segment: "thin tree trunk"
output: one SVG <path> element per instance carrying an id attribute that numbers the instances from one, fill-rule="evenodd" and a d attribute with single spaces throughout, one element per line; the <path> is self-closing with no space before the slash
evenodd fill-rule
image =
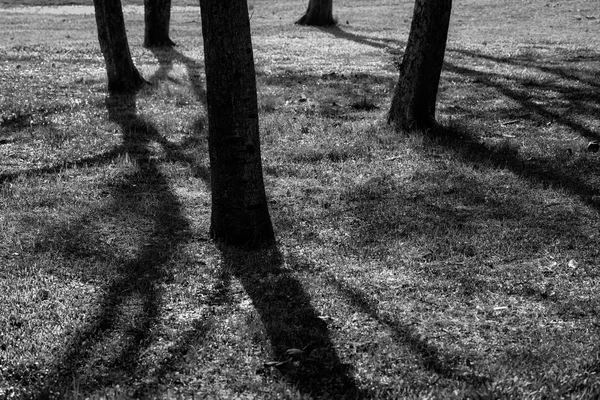
<path id="1" fill-rule="evenodd" d="M 128 44 L 122 9 L 120 0 L 94 0 L 95 13 L 100 47 L 104 57 L 105 61 L 108 80 L 108 91 L 111 93 L 122 93 L 133 92 L 139 89 L 145 81 L 136 68 L 132 60 L 130 50 Z"/>
<path id="2" fill-rule="evenodd" d="M 332 0 L 309 0 L 309 4 L 306 13 L 294 23 L 301 25 L 322 26 L 330 26 L 336 24 L 332 11 Z"/>
<path id="3" fill-rule="evenodd" d="M 144 0 L 144 23 L 145 21 L 144 41 L 143 46 L 147 48 L 158 47 L 168 47 L 175 46 L 175 43 L 170 39 L 169 34 L 171 11 L 171 0 Z"/>
<path id="4" fill-rule="evenodd" d="M 257 247 L 261 245 L 274 243 L 275 239 L 266 199 L 262 171 L 260 147 L 255 71 L 247 4 L 246 0 L 200 0 L 204 44 L 209 133 L 209 149 L 211 173 L 212 207 L 210 235 L 215 240 L 239 247 Z"/>
<path id="5" fill-rule="evenodd" d="M 435 111 L 437 94 L 444 58 L 449 25 L 452 4 L 452 0 L 416 0 L 409 38 L 400 68 L 399 79 L 397 83 L 388 117 L 388 123 L 394 123 L 398 130 L 428 129 L 435 125 Z"/>

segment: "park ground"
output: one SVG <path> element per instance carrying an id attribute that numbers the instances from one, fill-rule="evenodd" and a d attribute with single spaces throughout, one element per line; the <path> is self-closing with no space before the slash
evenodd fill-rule
<path id="1" fill-rule="evenodd" d="M 143 19 L 138 2 L 123 2 L 133 59 L 150 85 L 131 97 L 109 97 L 92 14 L 48 12 L 38 0 L 0 1 L 0 58 L 0 398 L 141 398 L 306 399 L 310 398 L 521 399 L 589 399 L 600 394 L 600 155 L 587 150 L 588 143 L 600 137 L 600 10 L 597 0 L 455 1 L 436 111 L 441 127 L 431 132 L 396 133 L 385 120 L 412 16 L 412 1 L 333 1 L 339 26 L 325 29 L 294 26 L 307 5 L 298 1 L 253 0 L 250 7 L 257 77 L 265 183 L 278 246 L 251 253 L 219 246 L 209 240 L 210 195 L 201 29 L 197 3 L 173 0 L 172 38 L 179 45 L 170 51 L 142 49 Z"/>

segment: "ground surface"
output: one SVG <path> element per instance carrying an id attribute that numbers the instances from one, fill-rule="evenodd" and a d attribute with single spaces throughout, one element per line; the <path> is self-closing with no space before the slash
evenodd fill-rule
<path id="1" fill-rule="evenodd" d="M 96 40 L 93 14 L 51 13 L 36 0 L 21 0 L 32 8 L 0 12 L 0 128 L 0 398 L 365 398 L 592 398 L 600 392 L 600 262 L 600 158 L 586 148 L 600 133 L 600 12 L 597 0 L 520 2 L 469 0 L 455 1 L 437 116 L 443 128 L 429 133 L 396 133 L 384 123 L 412 15 L 411 1 L 341 1 L 334 4 L 339 27 L 324 29 L 293 26 L 306 7 L 296 1 L 255 1 L 250 5 L 257 72 L 265 178 L 278 247 L 251 253 L 216 247 L 207 237 L 210 212 L 202 47 L 198 11 L 177 8 L 173 13 L 172 37 L 179 45 L 173 51 L 141 49 L 143 29 L 140 7 L 125 14 L 134 61 L 151 85 L 130 98 L 107 98 L 103 62 Z M 178 8 L 196 3 L 173 2 Z"/>

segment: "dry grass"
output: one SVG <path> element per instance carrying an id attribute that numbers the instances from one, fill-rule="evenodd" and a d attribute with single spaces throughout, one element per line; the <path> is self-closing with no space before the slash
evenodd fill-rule
<path id="1" fill-rule="evenodd" d="M 141 48 L 142 14 L 126 13 L 130 43 L 137 66 L 153 85 L 131 98 L 105 98 L 105 78 L 92 16 L 0 13 L 0 31 L 7 40 L 0 44 L 0 331 L 0 398 L 408 398 L 593 398 L 600 393 L 599 303 L 600 159 L 585 146 L 600 133 L 598 4 L 590 0 L 543 3 L 462 1 L 455 5 L 437 112 L 442 126 L 436 132 L 396 134 L 384 122 L 412 14 L 412 2 L 346 2 L 334 5 L 340 27 L 323 30 L 292 25 L 306 4 L 260 1 L 252 3 L 253 38 L 257 68 L 265 176 L 278 247 L 252 253 L 217 247 L 207 239 L 210 210 L 202 49 L 198 14 L 178 11 L 172 16 L 175 50 L 150 52 Z"/>

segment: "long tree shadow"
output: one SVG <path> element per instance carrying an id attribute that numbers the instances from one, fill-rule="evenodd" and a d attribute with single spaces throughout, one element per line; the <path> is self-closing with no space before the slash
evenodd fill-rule
<path id="1" fill-rule="evenodd" d="M 554 218 L 549 218 L 546 210 L 541 211 L 527 206 L 538 201 L 533 195 L 517 198 L 513 196 L 501 197 L 489 196 L 491 187 L 485 187 L 488 182 L 467 176 L 463 178 L 454 171 L 449 175 L 454 178 L 450 186 L 444 170 L 436 170 L 430 174 L 421 171 L 418 176 L 430 186 L 422 188 L 417 184 L 400 187 L 392 185 L 357 186 L 344 195 L 360 223 L 344 245 L 344 251 L 371 260 L 379 257 L 385 261 L 404 258 L 394 247 L 397 242 L 409 243 L 414 250 L 411 260 L 418 260 L 411 273 L 419 274 L 426 273 L 429 279 L 447 280 L 462 291 L 458 301 L 476 298 L 484 293 L 507 290 L 483 276 L 481 268 L 481 258 L 490 257 L 478 248 L 478 239 L 497 241 L 500 248 L 506 238 L 487 236 L 481 226 L 511 225 L 511 220 L 528 219 L 532 222 L 524 228 L 534 237 L 537 229 L 547 231 L 540 236 L 547 239 L 548 233 L 595 247 L 594 241 L 578 224 L 587 223 L 583 217 L 580 221 L 568 211 L 555 211 Z M 458 160 L 455 165 L 469 165 L 475 170 L 500 168 L 508 170 L 538 186 L 553 187 L 583 201 L 600 213 L 600 188 L 591 185 L 551 160 L 535 160 L 522 158 L 515 149 L 488 147 L 468 132 L 455 128 L 440 128 L 424 142 L 435 149 L 435 153 L 448 152 L 448 158 Z M 413 326 L 379 311 L 376 297 L 341 279 L 330 275 L 329 283 L 357 310 L 389 328 L 396 343 L 405 346 L 416 355 L 423 368 L 445 379 L 463 382 L 473 389 L 485 386 L 487 378 L 465 364 L 465 353 L 454 354 L 443 347 L 439 348 L 418 333 Z M 513 290 L 523 290 L 518 294 L 546 302 L 557 302 L 526 285 Z M 524 244 L 535 254 L 549 245 L 542 240 Z M 519 241 L 520 229 L 512 232 L 509 241 Z M 465 261 L 459 266 L 451 266 L 454 260 Z M 541 221 L 533 221 L 538 211 Z M 507 251 L 500 256 L 511 257 Z M 343 210 L 348 213 L 347 205 Z"/>
<path id="2" fill-rule="evenodd" d="M 444 64 L 444 70 L 464 76 L 475 78 L 484 85 L 494 89 L 520 104 L 520 113 L 526 111 L 566 126 L 586 138 L 599 139 L 600 133 L 576 120 L 573 115 L 596 117 L 600 112 L 600 81 L 594 78 L 594 71 L 587 72 L 565 66 L 549 65 L 547 58 L 533 56 L 521 57 L 517 56 L 505 57 L 492 56 L 471 50 L 449 48 Z M 477 60 L 484 60 L 511 67 L 534 69 L 547 74 L 553 75 L 554 79 L 549 81 L 542 79 L 537 80 L 513 74 L 487 72 L 452 63 L 449 59 L 453 55 L 462 55 Z M 399 40 L 358 35 L 335 26 L 319 29 L 338 38 L 377 48 L 388 49 L 392 53 L 399 56 L 405 43 Z M 579 63 L 583 61 L 598 62 L 600 58 L 598 53 L 579 55 L 575 60 L 564 60 Z M 576 83 L 583 86 L 576 88 Z"/>
<path id="3" fill-rule="evenodd" d="M 437 131 L 431 133 L 440 140 L 433 141 L 438 145 L 443 146 L 454 153 L 455 157 L 472 165 L 491 163 L 495 167 L 505 168 L 517 175 L 544 187 L 558 188 L 579 199 L 590 207 L 600 212 L 600 202 L 598 198 L 600 194 L 600 187 L 595 187 L 580 177 L 581 171 L 561 164 L 551 158 L 533 157 L 523 158 L 515 148 L 501 148 L 491 147 L 485 144 L 466 128 L 456 127 L 439 127 Z"/>
<path id="4" fill-rule="evenodd" d="M 206 96 L 204 84 L 201 78 L 204 67 L 196 60 L 187 56 L 174 48 L 170 47 L 164 48 L 151 48 L 150 50 L 158 60 L 159 64 L 159 68 L 149 81 L 153 83 L 163 80 L 168 80 L 179 83 L 175 78 L 169 76 L 169 72 L 173 69 L 175 61 L 184 64 L 186 67 L 188 77 L 197 100 L 206 106 Z"/>
<path id="5" fill-rule="evenodd" d="M 284 363 L 277 366 L 266 365 L 262 373 L 280 376 L 299 391 L 313 398 L 353 399 L 367 397 L 366 393 L 358 389 L 348 366 L 340 360 L 331 339 L 327 325 L 312 306 L 310 297 L 305 291 L 300 282 L 285 265 L 283 256 L 276 247 L 253 252 L 246 252 L 223 246 L 221 250 L 224 260 L 223 282 L 227 285 L 231 276 L 239 279 L 260 317 L 271 345 L 273 359 Z M 305 349 L 303 354 L 290 354 L 291 349 Z"/>
<path id="6" fill-rule="evenodd" d="M 120 156 L 124 155 L 127 151 L 126 147 L 122 145 L 118 145 L 103 153 L 91 156 L 47 166 L 5 173 L 0 174 L 0 185 L 11 182 L 23 177 L 49 175 L 56 174 L 68 169 L 83 167 L 88 167 L 101 166 L 112 162 Z"/>
<path id="7" fill-rule="evenodd" d="M 341 362 L 331 341 L 326 323 L 319 318 L 301 284 L 283 266 L 283 257 L 276 248 L 252 253 L 243 252 L 224 246 L 221 249 L 225 267 L 221 277 L 221 288 L 211 301 L 218 302 L 226 297 L 232 277 L 239 279 L 251 299 L 260 317 L 273 350 L 273 359 L 283 361 L 287 369 L 266 366 L 262 373 L 269 375 L 278 374 L 301 392 L 314 397 L 328 395 L 334 398 L 358 398 L 361 393 L 349 373 L 348 367 Z M 200 78 L 202 67 L 198 62 L 172 48 L 151 49 L 159 61 L 160 67 L 155 76 L 157 80 L 170 79 L 168 73 L 173 67 L 174 60 L 184 64 L 198 100 L 205 104 L 206 100 L 203 83 Z M 161 364 L 158 374 L 163 374 L 177 364 L 177 357 L 182 357 L 191 342 L 195 341 L 205 330 L 206 326 L 198 326 L 179 341 L 173 352 L 175 356 L 167 362 Z M 298 367 L 286 362 L 291 356 L 285 352 L 294 348 L 307 348 Z"/>
<path id="8" fill-rule="evenodd" d="M 216 292 L 210 302 L 218 302 L 225 298 L 232 278 L 239 279 L 251 299 L 260 317 L 273 350 L 273 359 L 283 361 L 286 368 L 265 366 L 261 373 L 282 378 L 295 387 L 299 391 L 313 397 L 329 396 L 333 398 L 360 398 L 362 394 L 351 377 L 349 367 L 341 362 L 336 352 L 325 322 L 318 316 L 301 284 L 284 266 L 282 256 L 276 248 L 252 253 L 243 252 L 227 247 L 221 247 L 225 267 L 221 275 L 221 289 Z M 160 67 L 148 81 L 155 83 L 165 80 L 174 80 L 168 73 L 173 69 L 175 60 L 184 64 L 198 100 L 205 103 L 205 94 L 200 76 L 202 65 L 172 48 L 161 49 L 151 49 L 159 61 Z M 157 366 L 154 378 L 159 379 L 181 364 L 190 345 L 204 336 L 209 328 L 202 321 L 183 334 L 170 351 L 171 355 Z M 113 109 L 114 119 L 119 120 L 125 130 L 143 131 L 146 139 L 160 142 L 168 152 L 170 145 L 162 141 L 155 129 L 139 119 L 128 117 L 132 110 L 120 110 L 121 105 L 117 103 Z M 306 349 L 304 354 L 296 365 L 286 362 L 291 356 L 286 352 L 292 348 Z M 150 394 L 153 386 L 149 384 L 140 387 L 138 393 L 141 397 Z M 181 157 L 175 147 L 172 157 Z M 141 143 L 131 142 L 131 148 Z"/>
<path id="9" fill-rule="evenodd" d="M 599 133 L 578 120 L 579 116 L 597 120 L 600 102 L 598 88 L 600 84 L 591 71 L 573 65 L 549 64 L 544 59 L 509 57 L 495 57 L 459 49 L 449 49 L 450 60 L 465 56 L 502 65 L 501 72 L 461 65 L 447 59 L 444 65 L 444 70 L 462 77 L 473 79 L 475 84 L 490 88 L 517 104 L 517 113 L 527 112 L 562 125 L 589 139 L 599 139 Z M 432 140 L 426 140 L 431 146 L 444 148 L 464 164 L 479 168 L 483 165 L 506 169 L 537 185 L 556 188 L 580 200 L 600 213 L 600 188 L 592 184 L 598 164 L 594 159 L 585 161 L 586 165 L 566 165 L 550 157 L 522 157 L 517 149 L 487 145 L 465 127 L 441 127 L 431 132 Z M 412 194 L 382 193 L 380 197 L 364 199 L 357 202 L 358 217 L 366 227 L 357 233 L 351 246 L 361 245 L 365 248 L 374 245 L 388 246 L 392 238 L 400 237 L 404 240 L 410 240 L 410 235 L 427 237 L 434 232 L 443 237 L 446 233 L 437 229 L 441 220 L 448 224 L 455 233 L 458 227 L 468 227 L 471 215 L 454 207 L 446 209 L 432 206 L 429 199 L 410 198 Z M 424 367 L 443 377 L 462 380 L 475 385 L 482 385 L 486 379 L 472 374 L 463 375 L 452 363 L 447 362 L 447 356 L 414 334 L 410 327 L 387 318 L 378 316 L 377 309 L 361 290 L 333 278 L 331 284 L 359 310 L 389 327 L 399 342 L 408 344 L 414 352 L 420 355 Z M 520 214 L 528 212 L 521 203 L 486 200 L 485 217 L 492 219 L 519 218 Z M 401 45 L 398 41 L 380 41 L 343 31 L 339 29 L 322 29 L 337 37 L 378 48 Z M 565 224 L 562 220 L 547 222 L 548 228 L 556 234 L 593 242 L 578 230 L 577 222 L 572 220 Z M 480 202 L 487 196 L 476 187 L 465 187 L 465 192 L 458 195 L 466 204 Z M 464 271 L 455 274 L 455 279 L 465 287 L 472 287 L 477 291 L 478 279 Z M 431 257 L 446 257 L 450 250 L 441 248 L 446 244 L 458 244 L 450 238 L 433 251 Z M 467 258 L 478 250 L 467 248 L 452 250 Z M 576 60 L 598 62 L 598 54 L 585 54 Z M 531 74 L 532 69 L 547 75 L 541 78 Z M 506 66 L 518 69 L 517 73 L 506 72 Z M 527 68 L 529 74 L 519 74 Z M 464 228 L 465 238 L 470 232 Z M 374 195 L 369 188 L 369 197 Z"/>
<path id="10" fill-rule="evenodd" d="M 498 63 L 509 65 L 533 68 L 556 76 L 568 80 L 578 81 L 583 83 L 600 89 L 600 82 L 577 74 L 567 68 L 545 63 L 543 59 L 538 59 L 537 57 L 529 55 L 521 56 L 494 56 L 471 50 L 461 49 L 449 49 L 450 52 L 457 53 L 470 57 L 478 59 L 482 59 Z M 600 62 L 600 54 L 587 52 L 582 56 L 580 55 L 575 58 L 570 58 L 563 60 L 569 62 Z M 568 87 L 559 86 L 561 90 L 566 90 L 570 92 Z"/>
<path id="11" fill-rule="evenodd" d="M 496 57 L 469 50 L 449 49 L 448 53 L 483 59 L 504 65 L 528 68 L 534 68 L 553 75 L 558 79 L 568 80 L 564 82 L 536 80 L 520 77 L 516 74 L 510 75 L 479 70 L 449 62 L 447 56 L 443 70 L 460 75 L 477 79 L 479 83 L 494 89 L 521 105 L 520 112 L 526 111 L 534 113 L 570 128 L 584 137 L 592 139 L 600 139 L 600 134 L 570 117 L 568 113 L 562 113 L 553 109 L 560 109 L 556 104 L 561 100 L 572 106 L 585 115 L 597 119 L 600 105 L 600 82 L 590 77 L 586 78 L 566 67 L 548 66 L 545 61 L 532 58 L 504 57 Z M 437 135 L 446 138 L 440 142 L 447 145 L 463 158 L 476 163 L 482 160 L 490 160 L 497 165 L 506 166 L 517 174 L 539 183 L 560 187 L 580 198 L 589 205 L 598 210 L 600 206 L 597 197 L 600 189 L 591 186 L 579 177 L 580 171 L 566 170 L 553 160 L 540 158 L 524 160 L 515 152 L 498 152 L 491 149 L 477 139 L 469 132 L 461 132 L 454 128 L 443 129 Z M 365 37 L 346 32 L 336 27 L 323 30 L 341 38 L 359 43 L 382 48 L 390 44 L 401 46 L 399 41 Z M 559 95 L 559 99 L 548 99 L 532 94 L 531 88 L 554 92 Z M 599 61 L 599 54 L 586 54 L 584 58 L 591 61 Z M 575 88 L 574 83 L 581 83 L 584 87 Z"/>
<path id="12" fill-rule="evenodd" d="M 159 63 L 159 68 L 147 81 L 154 84 L 163 80 L 168 80 L 180 85 L 182 83 L 168 75 L 173 68 L 175 60 L 186 64 L 187 71 L 195 96 L 202 104 L 206 105 L 206 95 L 201 75 L 203 68 L 202 64 L 178 51 L 173 48 L 151 48 Z M 123 143 L 103 153 L 91 156 L 47 166 L 29 169 L 16 172 L 0 173 L 0 185 L 25 176 L 38 176 L 58 173 L 66 169 L 81 167 L 101 166 L 111 162 L 129 151 Z M 139 125 L 134 128 L 144 130 L 149 134 L 148 139 L 156 141 L 164 147 L 171 161 L 182 161 L 190 163 L 196 170 L 196 175 L 208 181 L 208 173 L 203 167 L 196 165 L 198 161 L 185 154 L 184 150 L 191 145 L 197 145 L 198 137 L 189 137 L 180 144 L 171 143 L 158 133 L 157 129 L 138 118 L 132 120 L 120 119 L 121 122 L 131 125 Z M 112 121 L 115 115 L 123 114 L 130 105 L 124 108 L 118 105 L 121 100 L 111 99 L 113 117 L 108 116 Z M 199 132 L 205 127 L 205 119 L 201 117 L 195 123 L 195 131 Z M 134 102 L 135 98 L 126 100 L 123 104 Z"/>
<path id="13" fill-rule="evenodd" d="M 533 79 L 519 76 L 519 74 L 507 74 L 490 72 L 459 65 L 446 60 L 444 64 L 444 70 L 459 75 L 476 79 L 478 84 L 491 88 L 519 104 L 519 113 L 527 112 L 569 128 L 586 138 L 593 139 L 600 139 L 600 134 L 577 120 L 574 116 L 597 118 L 600 108 L 600 92 L 598 88 L 599 82 L 579 77 L 570 72 L 567 68 L 551 67 L 544 65 L 544 61 L 523 61 L 492 57 L 472 52 L 468 52 L 461 50 L 450 50 L 460 54 L 464 53 L 470 57 L 482 58 L 511 66 L 534 69 L 554 75 L 554 79 L 547 81 L 543 79 Z M 575 86 L 580 83 L 580 87 Z"/>
<path id="14" fill-rule="evenodd" d="M 391 330 L 394 340 L 401 345 L 407 345 L 413 353 L 417 354 L 423 368 L 434 373 L 440 377 L 463 382 L 476 387 L 483 385 L 488 381 L 488 378 L 482 375 L 478 375 L 468 372 L 461 371 L 458 364 L 461 360 L 439 349 L 416 332 L 413 327 L 400 323 L 389 316 L 383 316 L 378 312 L 373 300 L 359 289 L 350 285 L 346 282 L 340 280 L 334 277 L 329 277 L 329 283 L 359 311 L 374 319 Z"/>
<path id="15" fill-rule="evenodd" d="M 325 398 L 348 399 L 369 398 L 369 393 L 358 388 L 351 374 L 351 367 L 341 361 L 332 342 L 326 322 L 319 317 L 301 283 L 286 266 L 282 255 L 276 247 L 251 252 L 220 246 L 223 261 L 219 284 L 207 303 L 212 304 L 220 304 L 229 301 L 229 293 L 233 278 L 239 280 L 258 314 L 272 350 L 270 359 L 265 359 L 265 365 L 255 372 L 273 379 L 283 380 L 299 392 L 312 398 Z M 170 351 L 171 356 L 160 363 L 157 367 L 155 375 L 158 379 L 184 364 L 185 356 L 191 346 L 203 340 L 212 325 L 211 320 L 199 320 L 193 328 L 184 333 Z M 148 386 L 141 394 L 148 394 L 152 386 Z M 302 354 L 293 353 L 294 349 L 302 350 Z"/>
<path id="16" fill-rule="evenodd" d="M 98 310 L 85 327 L 75 332 L 67 346 L 68 350 L 55 361 L 55 368 L 49 375 L 40 392 L 39 398 L 54 398 L 63 396 L 76 385 L 81 391 L 88 393 L 103 387 L 132 381 L 135 377 L 141 353 L 151 341 L 151 330 L 159 318 L 162 303 L 160 285 L 170 273 L 164 267 L 178 247 L 192 238 L 189 224 L 181 214 L 181 205 L 171 191 L 167 180 L 160 170 L 158 162 L 151 156 L 148 146 L 151 141 L 161 141 L 155 130 L 136 115 L 135 96 L 108 97 L 106 101 L 110 119 L 121 125 L 123 132 L 123 148 L 137 167 L 137 171 L 131 174 L 113 189 L 114 207 L 117 211 L 125 209 L 143 219 L 150 219 L 154 222 L 150 233 L 141 245 L 139 253 L 132 259 L 124 261 L 117 276 L 105 287 L 98 306 Z M 139 199 L 149 194 L 154 197 L 153 207 L 140 207 Z M 90 368 L 90 362 L 101 363 L 100 368 Z M 98 354 L 99 349 L 104 348 L 105 354 Z M 114 336 L 119 330 L 123 336 Z M 162 142 L 169 152 L 168 143 Z M 129 323 L 123 323 L 124 316 Z"/>
<path id="17" fill-rule="evenodd" d="M 343 29 L 336 25 L 329 27 L 318 27 L 319 30 L 332 35 L 340 39 L 348 40 L 360 44 L 382 49 L 394 49 L 399 47 L 403 44 L 400 40 L 362 35 L 355 34 Z"/>

